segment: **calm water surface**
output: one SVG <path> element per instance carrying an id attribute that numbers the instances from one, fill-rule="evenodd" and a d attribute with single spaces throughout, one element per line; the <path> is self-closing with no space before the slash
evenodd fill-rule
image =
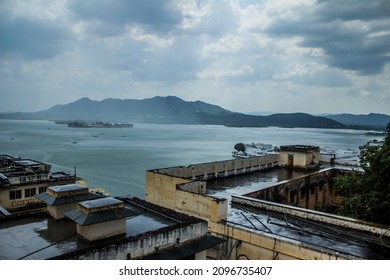
<path id="1" fill-rule="evenodd" d="M 53 164 L 53 171 L 73 171 L 76 166 L 77 175 L 83 178 L 90 188 L 102 187 L 113 196 L 130 195 L 144 198 L 145 170 L 159 168 L 196 163 L 231 159 L 231 152 L 235 144 L 239 142 L 250 143 L 267 143 L 277 146 L 295 144 L 330 146 L 334 148 L 351 148 L 356 149 L 375 137 L 366 135 L 366 131 L 296 128 L 230 128 L 222 126 L 196 125 L 177 125 L 135 124 L 133 128 L 73 128 L 47 121 L 0 120 L 0 154 L 6 154 L 28 158 Z"/>

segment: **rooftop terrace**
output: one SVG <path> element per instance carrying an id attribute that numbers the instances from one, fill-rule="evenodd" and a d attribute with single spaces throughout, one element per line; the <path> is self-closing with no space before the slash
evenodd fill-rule
<path id="1" fill-rule="evenodd" d="M 147 256 L 147 250 L 154 250 L 154 246 L 147 247 L 148 241 L 145 241 L 152 236 L 175 231 L 183 227 L 199 223 L 205 224 L 205 229 L 207 232 L 207 224 L 201 220 L 181 214 L 153 205 L 149 204 L 144 201 L 131 197 L 123 197 L 119 198 L 124 205 L 125 213 L 130 213 L 126 219 L 126 234 L 121 238 L 117 237 L 93 242 L 88 242 L 77 236 L 76 229 L 76 223 L 68 219 L 64 219 L 57 221 L 48 215 L 35 216 L 18 219 L 5 219 L 0 222 L 0 259 L 53 259 L 80 258 L 80 255 L 84 256 L 90 252 L 94 251 L 95 253 L 106 246 L 113 248 L 113 245 L 126 244 L 132 243 L 145 248 L 137 248 L 137 250 L 145 250 Z M 210 246 L 215 246 L 222 241 L 213 239 Z M 121 258 L 119 252 L 115 257 Z M 185 237 L 181 236 L 182 241 L 185 241 Z M 191 235 L 192 233 L 188 228 L 187 230 Z M 95 254 L 91 259 L 97 258 Z M 103 250 L 98 253 L 102 254 Z M 177 240 L 175 237 L 175 245 Z"/>
<path id="2" fill-rule="evenodd" d="M 330 224 L 323 222 L 310 220 L 290 214 L 295 207 L 274 203 L 279 207 L 287 209 L 284 213 L 252 205 L 260 205 L 267 202 L 247 197 L 246 195 L 258 190 L 264 189 L 290 179 L 298 178 L 310 173 L 302 171 L 293 171 L 282 168 L 274 168 L 253 173 L 220 179 L 211 181 L 207 183 L 207 190 L 206 194 L 218 198 L 225 198 L 229 200 L 227 223 L 247 230 L 270 236 L 275 236 L 299 244 L 304 244 L 317 250 L 335 253 L 342 255 L 350 259 L 390 259 L 390 239 L 389 237 L 363 231 Z M 314 215 L 320 215 L 321 212 L 298 208 L 301 210 L 310 212 Z M 322 213 L 336 219 L 341 219 L 342 217 L 334 215 Z M 246 205 L 245 200 L 252 200 L 257 202 L 255 203 Z"/>

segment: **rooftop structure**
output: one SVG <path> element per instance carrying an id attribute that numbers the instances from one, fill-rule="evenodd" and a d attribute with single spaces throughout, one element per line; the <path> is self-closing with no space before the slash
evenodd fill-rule
<path id="1" fill-rule="evenodd" d="M 331 167 L 314 171 L 306 168 L 294 169 L 284 168 L 285 164 L 275 165 L 273 154 L 265 157 L 241 159 L 150 170 L 146 171 L 146 200 L 185 213 L 207 220 L 210 232 L 219 237 L 227 238 L 227 242 L 220 246 L 220 251 L 208 257 L 218 259 L 390 259 L 390 232 L 387 226 L 374 224 L 317 211 L 319 209 L 330 209 L 337 207 L 338 199 L 333 190 L 332 179 L 339 169 Z M 309 146 L 288 146 L 285 151 L 305 154 L 302 158 L 310 163 L 317 158 L 318 148 Z"/>
<path id="2" fill-rule="evenodd" d="M 77 184 L 67 184 L 69 185 L 53 186 L 47 188 L 47 192 L 40 193 L 34 196 L 37 198 L 46 204 L 47 204 L 47 209 L 51 216 L 56 219 L 60 219 L 64 217 L 63 212 L 77 208 L 77 203 L 79 202 L 101 198 L 101 196 L 96 194 L 91 193 L 87 187 Z"/>
<path id="3" fill-rule="evenodd" d="M 279 164 L 290 168 L 313 169 L 318 168 L 320 163 L 320 147 L 316 146 L 306 145 L 286 145 L 280 147 L 279 152 Z"/>
<path id="4" fill-rule="evenodd" d="M 93 241 L 118 235 L 125 234 L 126 230 L 126 226 L 125 219 L 138 215 L 138 213 L 129 209 L 124 207 L 124 202 L 114 198 L 108 197 L 78 203 L 77 209 L 67 211 L 62 214 L 77 223 L 77 233 L 88 241 Z"/>
<path id="5" fill-rule="evenodd" d="M 19 219 L 5 218 L 0 222 L 0 259 L 80 259 L 103 260 L 114 259 L 118 260 L 152 258 L 178 259 L 182 258 L 203 259 L 207 256 L 205 251 L 224 242 L 224 239 L 215 237 L 209 234 L 206 221 L 151 204 L 134 197 L 121 197 L 117 198 L 106 198 L 80 203 L 76 211 L 66 212 L 71 219 L 63 219 L 59 221 L 45 214 L 37 216 L 27 216 Z M 113 216 L 124 220 L 124 232 L 114 236 L 100 236 L 96 239 L 90 240 L 84 237 L 78 232 L 77 225 L 90 226 L 112 219 Z M 78 212 L 81 217 L 76 217 Z"/>
<path id="6" fill-rule="evenodd" d="M 24 159 L 7 155 L 0 155 L 0 205 L 9 211 L 13 212 L 18 211 L 23 211 L 27 208 L 25 206 L 36 205 L 40 202 L 35 196 L 37 194 L 46 192 L 47 187 L 57 185 L 75 183 L 76 179 L 75 174 L 64 172 L 51 172 L 51 165 L 49 164 L 30 159 Z"/>

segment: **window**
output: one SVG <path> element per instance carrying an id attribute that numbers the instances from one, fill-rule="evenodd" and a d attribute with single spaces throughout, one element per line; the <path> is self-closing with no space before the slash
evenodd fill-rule
<path id="1" fill-rule="evenodd" d="M 26 189 L 24 190 L 24 194 L 25 198 L 29 197 L 33 197 L 36 193 L 36 188 L 32 188 L 30 189 Z"/>
<path id="2" fill-rule="evenodd" d="M 46 186 L 44 187 L 39 187 L 38 192 L 38 193 L 42 193 L 46 192 L 47 188 Z"/>
<path id="3" fill-rule="evenodd" d="M 304 199 L 306 196 L 306 192 L 305 188 L 301 188 L 300 191 L 301 195 L 301 199 Z"/>
<path id="4" fill-rule="evenodd" d="M 22 191 L 20 190 L 12 190 L 14 191 L 10 191 L 10 200 L 21 199 L 22 197 Z"/>

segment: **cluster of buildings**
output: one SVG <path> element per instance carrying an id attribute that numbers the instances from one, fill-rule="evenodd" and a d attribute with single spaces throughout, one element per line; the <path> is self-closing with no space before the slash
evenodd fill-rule
<path id="1" fill-rule="evenodd" d="M 108 197 L 93 192 L 73 175 L 64 173 L 52 174 L 47 164 L 6 156 L 0 156 L 0 244 L 0 259 L 224 259 L 390 259 L 390 230 L 388 226 L 369 223 L 331 214 L 341 203 L 334 189 L 333 178 L 349 169 L 321 164 L 320 148 L 313 146 L 294 145 L 280 147 L 279 153 L 214 162 L 147 170 L 145 176 L 145 198 L 127 197 Z"/>

